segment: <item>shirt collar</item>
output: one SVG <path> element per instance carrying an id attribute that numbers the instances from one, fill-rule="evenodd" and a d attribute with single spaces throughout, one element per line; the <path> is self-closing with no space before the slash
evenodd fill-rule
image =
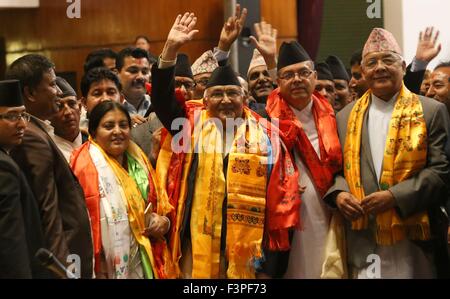
<path id="1" fill-rule="evenodd" d="M 312 113 L 313 99 L 311 99 L 309 103 L 301 110 L 299 110 L 290 105 L 289 105 L 298 119 L 303 118 L 303 119 L 312 117 Z"/>
<path id="2" fill-rule="evenodd" d="M 82 137 L 81 130 L 80 132 L 76 138 L 75 138 L 73 142 L 71 142 L 55 134 L 54 137 L 58 142 L 59 143 L 63 143 L 69 145 L 74 148 L 81 146 L 82 142 Z"/>
<path id="3" fill-rule="evenodd" d="M 397 92 L 389 101 L 385 101 L 376 96 L 372 93 L 372 101 L 371 106 L 376 109 L 381 111 L 393 109 L 395 105 L 399 92 Z"/>
<path id="4" fill-rule="evenodd" d="M 54 128 L 49 120 L 46 120 L 44 121 L 36 117 L 33 118 L 45 129 L 45 131 L 50 135 L 54 135 Z"/>

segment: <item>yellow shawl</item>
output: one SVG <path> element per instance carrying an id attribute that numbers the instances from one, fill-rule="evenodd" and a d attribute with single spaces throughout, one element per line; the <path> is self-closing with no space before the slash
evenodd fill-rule
<path id="1" fill-rule="evenodd" d="M 90 140 L 91 143 L 96 145 L 103 155 L 115 174 L 119 183 L 123 190 L 127 201 L 129 225 L 136 240 L 145 251 L 150 260 L 153 270 L 155 263 L 150 240 L 141 233 L 145 230 L 145 219 L 144 212 L 147 198 L 144 200 L 137 184 L 124 168 L 114 159 L 105 153 L 102 148 L 91 139 Z M 142 151 L 135 143 L 130 142 L 127 152 L 142 165 L 145 165 L 144 169 L 148 171 L 149 179 L 155 180 L 156 176 L 155 171 Z M 168 203 L 167 197 L 164 196 L 164 192 L 156 192 L 163 197 L 160 201 Z M 155 278 L 159 278 L 158 271 L 153 271 Z"/>
<path id="2" fill-rule="evenodd" d="M 227 218 L 226 249 L 225 256 L 228 262 L 227 278 L 254 278 L 255 270 L 253 266 L 253 259 L 261 257 L 261 252 L 265 214 L 267 175 L 267 146 L 268 139 L 256 120 L 249 111 L 245 111 L 245 122 L 237 128 L 230 153 L 226 179 L 223 171 L 222 136 L 214 123 L 210 121 L 206 110 L 196 110 L 202 112 L 191 137 L 191 148 L 200 148 L 198 156 L 198 167 L 196 171 L 196 182 L 194 187 L 190 226 L 193 260 L 192 278 L 219 278 L 221 248 L 222 216 L 222 203 L 227 196 Z M 192 153 L 185 154 L 177 206 L 175 206 L 176 214 L 171 242 L 172 257 L 171 262 L 177 265 L 181 254 L 181 248 L 179 232 L 183 217 L 187 190 L 187 177 L 192 161 Z M 173 156 L 170 150 L 172 137 L 168 136 L 164 141 L 157 164 L 157 171 L 162 175 L 160 182 L 164 182 L 170 170 L 170 162 Z"/>
<path id="3" fill-rule="evenodd" d="M 387 190 L 391 187 L 413 176 L 425 166 L 427 155 L 427 132 L 421 103 L 417 95 L 411 92 L 403 85 L 395 105 L 389 125 L 389 129 L 385 147 L 382 172 L 379 184 L 381 190 Z M 361 201 L 365 196 L 363 186 L 361 181 L 360 162 L 361 135 L 364 115 L 370 104 L 371 94 L 370 90 L 357 101 L 350 114 L 347 127 L 347 136 L 344 151 L 344 173 L 352 194 Z M 419 240 L 427 240 L 430 236 L 429 220 L 426 211 L 405 219 L 399 217 L 394 208 L 376 216 L 376 239 L 378 244 L 385 245 L 391 245 L 405 238 Z M 352 223 L 352 229 L 357 230 L 367 229 L 368 225 L 368 217 L 366 215 Z"/>

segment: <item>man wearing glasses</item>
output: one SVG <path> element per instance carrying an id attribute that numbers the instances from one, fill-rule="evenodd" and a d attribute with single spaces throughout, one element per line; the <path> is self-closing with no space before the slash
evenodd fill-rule
<path id="1" fill-rule="evenodd" d="M 279 87 L 270 94 L 267 101 L 266 110 L 271 119 L 279 119 L 280 136 L 288 151 L 293 153 L 295 163 L 294 170 L 299 174 L 296 186 L 297 192 L 302 193 L 299 218 L 291 220 L 286 217 L 280 221 L 280 226 L 288 226 L 288 220 L 292 221 L 296 229 L 292 230 L 288 241 L 266 253 L 267 261 L 264 267 L 264 274 L 272 277 L 297 278 L 322 278 L 322 267 L 325 261 L 325 247 L 330 225 L 331 213 L 322 198 L 332 185 L 335 173 L 341 170 L 342 157 L 333 108 L 329 102 L 322 95 L 315 91 L 317 79 L 317 73 L 314 68 L 314 64 L 308 54 L 297 41 L 281 44 L 277 66 L 278 74 L 277 82 Z M 341 273 L 335 278 L 341 278 L 343 274 Z"/>
<path id="2" fill-rule="evenodd" d="M 337 207 L 346 219 L 346 233 L 349 269 L 352 278 L 419 278 L 448 277 L 448 258 L 445 246 L 447 223 L 441 216 L 440 206 L 446 198 L 446 185 L 448 173 L 448 161 L 445 154 L 445 146 L 448 134 L 449 118 L 444 104 L 412 93 L 405 86 L 403 81 L 406 65 L 401 55 L 401 50 L 392 33 L 380 28 L 374 28 L 364 47 L 362 55 L 362 73 L 367 82 L 369 90 L 363 97 L 345 107 L 337 116 L 338 129 L 344 155 L 344 173 L 336 176 L 334 185 L 328 192 L 326 200 Z M 374 257 L 380 261 L 378 269 L 375 274 L 369 269 Z"/>
<path id="3" fill-rule="evenodd" d="M 0 81 L 0 279 L 46 278 L 45 273 L 39 264 L 35 261 L 34 256 L 37 250 L 45 245 L 41 227 L 39 212 L 35 199 L 21 170 L 9 155 L 10 150 L 21 143 L 30 117 L 25 111 L 19 80 L 11 80 L 7 81 Z"/>
<path id="4" fill-rule="evenodd" d="M 243 89 L 231 66 L 223 66 L 215 69 L 207 83 L 202 105 L 195 101 L 187 101 L 183 107 L 175 98 L 175 66 L 179 49 L 191 40 L 198 30 L 194 30 L 197 19 L 194 14 L 187 13 L 178 16 L 170 32 L 157 65 L 152 68 L 153 87 L 152 96 L 155 111 L 165 128 L 164 135 L 156 169 L 158 175 L 167 191 L 173 208 L 162 211 L 174 222 L 166 249 L 172 254 L 164 255 L 164 260 L 158 260 L 158 269 L 170 269 L 169 265 L 176 264 L 173 273 L 168 273 L 170 277 L 193 278 L 254 278 L 262 256 L 263 239 L 272 233 L 265 231 L 267 218 L 271 232 L 279 228 L 272 226 L 272 219 L 289 215 L 291 206 L 295 214 L 299 205 L 298 190 L 285 197 L 279 188 L 286 181 L 297 183 L 296 178 L 280 170 L 288 163 L 282 157 L 272 164 L 272 150 L 276 145 L 272 143 L 254 113 L 245 107 Z M 162 210 L 168 203 L 158 202 Z M 183 139 L 182 144 L 177 141 L 181 135 Z M 275 210 L 284 212 L 274 216 Z"/>

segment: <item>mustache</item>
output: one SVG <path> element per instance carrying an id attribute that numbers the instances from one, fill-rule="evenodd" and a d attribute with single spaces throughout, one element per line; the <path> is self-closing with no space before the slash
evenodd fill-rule
<path id="1" fill-rule="evenodd" d="M 133 87 L 145 87 L 145 85 L 146 81 L 143 79 L 137 79 L 133 81 L 132 84 Z"/>
<path id="2" fill-rule="evenodd" d="M 256 85 L 256 89 L 265 88 L 271 88 L 274 86 L 268 81 L 265 81 L 261 82 Z"/>
<path id="3" fill-rule="evenodd" d="M 234 106 L 235 105 L 221 105 L 217 107 L 219 108 L 217 109 L 222 110 L 233 110 Z"/>
<path id="4" fill-rule="evenodd" d="M 291 85 L 291 89 L 296 89 L 300 88 L 302 89 L 306 89 L 306 86 L 305 85 L 300 83 L 296 84 L 295 83 Z"/>

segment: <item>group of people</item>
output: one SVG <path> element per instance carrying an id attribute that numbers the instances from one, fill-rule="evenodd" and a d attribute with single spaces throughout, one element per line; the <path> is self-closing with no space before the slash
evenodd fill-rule
<path id="1" fill-rule="evenodd" d="M 95 50 L 87 56 L 80 86 L 81 98 L 67 81 L 55 75 L 55 66 L 47 57 L 35 54 L 23 56 L 9 65 L 4 82 L 0 80 L 0 278 L 62 278 L 60 273 L 53 272 L 36 258 L 37 249 L 46 248 L 79 278 L 134 279 L 205 278 L 450 278 L 448 251 L 449 143 L 450 63 L 441 63 L 425 78 L 426 66 L 441 50 L 434 29 L 428 28 L 420 37 L 416 55 L 408 68 L 392 33 L 380 28 L 373 29 L 362 50 L 352 56 L 349 72 L 339 57 L 331 55 L 323 62 L 315 62 L 297 41 L 285 42 L 277 49 L 277 30 L 265 21 L 254 25 L 256 36 L 251 39 L 256 48 L 245 79 L 227 63 L 231 44 L 239 37 L 248 13 L 238 5 L 234 14 L 224 24 L 217 47 L 207 51 L 191 65 L 188 56 L 180 51 L 195 37 L 197 18 L 192 12 L 178 15 L 168 34 L 162 53 L 156 58 L 149 53 L 148 40 L 143 36 L 136 38 L 136 45 L 116 53 L 109 49 Z M 374 255 L 380 259 L 376 273 L 372 264 Z"/>

